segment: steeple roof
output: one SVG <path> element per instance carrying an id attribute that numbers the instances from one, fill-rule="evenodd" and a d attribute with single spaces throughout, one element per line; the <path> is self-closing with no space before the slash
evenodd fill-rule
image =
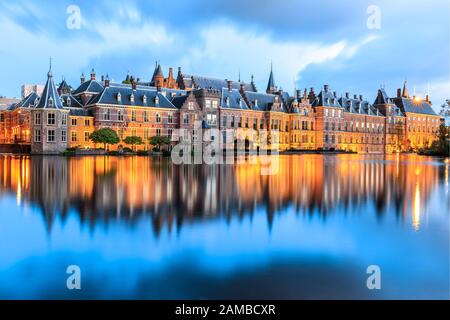
<path id="1" fill-rule="evenodd" d="M 50 67 L 47 76 L 47 81 L 39 101 L 36 107 L 37 108 L 44 108 L 63 109 L 62 101 L 61 100 L 56 88 L 53 78 L 51 67 L 51 61 L 50 63 Z"/>
<path id="2" fill-rule="evenodd" d="M 269 78 L 267 87 L 266 92 L 271 92 L 273 93 L 276 89 L 274 80 L 272 64 L 271 65 L 271 69 Z"/>
<path id="3" fill-rule="evenodd" d="M 157 63 L 152 77 L 152 81 L 153 81 L 157 78 L 155 77 L 164 77 L 162 71 L 162 69 L 159 63 Z"/>
<path id="4" fill-rule="evenodd" d="M 409 92 L 408 92 L 406 84 L 407 84 L 407 81 L 405 80 L 402 92 L 402 97 L 410 98 L 409 97 Z"/>

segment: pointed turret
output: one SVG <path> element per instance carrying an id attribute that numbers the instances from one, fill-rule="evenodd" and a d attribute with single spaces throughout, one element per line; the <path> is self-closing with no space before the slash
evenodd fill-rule
<path id="1" fill-rule="evenodd" d="M 152 77 L 151 84 L 152 85 L 156 87 L 163 87 L 164 79 L 163 72 L 162 74 L 162 69 L 159 63 L 157 61 L 155 64 L 155 69 Z"/>
<path id="2" fill-rule="evenodd" d="M 405 79 L 404 85 L 402 91 L 402 97 L 409 98 L 409 93 L 407 89 L 407 82 Z"/>
<path id="3" fill-rule="evenodd" d="M 44 88 L 40 99 L 38 104 L 37 104 L 36 108 L 50 108 L 63 109 L 63 106 L 59 95 L 54 82 L 52 72 L 51 65 L 51 61 L 50 64 L 49 70 L 47 76 L 47 81 Z"/>
<path id="4" fill-rule="evenodd" d="M 275 85 L 273 73 L 273 67 L 271 63 L 271 69 L 270 74 L 266 91 L 266 93 L 274 94 L 277 90 L 276 86 Z"/>

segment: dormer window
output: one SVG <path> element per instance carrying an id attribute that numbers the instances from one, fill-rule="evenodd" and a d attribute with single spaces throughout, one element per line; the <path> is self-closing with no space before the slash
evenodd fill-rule
<path id="1" fill-rule="evenodd" d="M 228 107 L 229 105 L 229 97 L 226 97 L 225 102 Z"/>
<path id="2" fill-rule="evenodd" d="M 117 95 L 117 100 L 120 104 L 121 102 L 121 96 L 120 91 Z"/>
<path id="3" fill-rule="evenodd" d="M 159 103 L 159 98 L 156 94 L 154 101 L 157 106 Z"/>
<path id="4" fill-rule="evenodd" d="M 325 103 L 328 104 L 329 104 L 330 100 L 328 97 L 325 99 Z"/>
<path id="5" fill-rule="evenodd" d="M 48 99 L 48 107 L 53 107 L 53 99 L 54 98 L 50 97 Z"/>
<path id="6" fill-rule="evenodd" d="M 145 104 L 146 106 L 147 102 L 147 97 L 145 94 L 143 97 L 143 104 Z"/>
<path id="7" fill-rule="evenodd" d="M 242 107 L 242 99 L 239 99 L 239 106 Z"/>
<path id="8" fill-rule="evenodd" d="M 255 107 L 258 107 L 258 101 L 256 98 L 254 102 Z"/>
<path id="9" fill-rule="evenodd" d="M 70 108 L 71 104 L 71 100 L 69 97 L 67 100 L 67 106 L 69 106 Z"/>
<path id="10" fill-rule="evenodd" d="M 130 97 L 130 102 L 133 103 L 134 103 L 134 94 L 131 94 Z"/>

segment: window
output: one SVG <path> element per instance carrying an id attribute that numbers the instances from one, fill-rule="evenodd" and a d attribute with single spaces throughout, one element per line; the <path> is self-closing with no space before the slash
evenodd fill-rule
<path id="1" fill-rule="evenodd" d="M 222 119 L 222 123 L 223 127 L 226 127 L 227 125 L 227 117 L 225 114 Z"/>
<path id="2" fill-rule="evenodd" d="M 121 96 L 120 91 L 117 95 L 117 100 L 120 104 L 121 102 Z"/>
<path id="3" fill-rule="evenodd" d="M 73 126 L 77 126 L 77 119 L 76 118 L 72 118 L 71 121 L 71 125 Z"/>
<path id="4" fill-rule="evenodd" d="M 184 114 L 183 117 L 183 123 L 185 124 L 189 124 L 189 118 L 187 114 Z"/>
<path id="5" fill-rule="evenodd" d="M 86 127 L 87 126 L 90 126 L 90 120 L 89 119 L 85 119 L 84 123 Z"/>
<path id="6" fill-rule="evenodd" d="M 161 123 L 161 117 L 159 113 L 156 113 L 156 123 Z"/>
<path id="7" fill-rule="evenodd" d="M 85 142 L 88 142 L 90 139 L 89 140 L 90 134 L 89 132 L 84 132 L 84 138 Z"/>
<path id="8" fill-rule="evenodd" d="M 118 110 L 118 121 L 123 121 L 123 111 L 122 110 Z"/>
<path id="9" fill-rule="evenodd" d="M 148 122 L 148 113 L 149 112 L 145 111 L 143 113 L 143 118 L 144 122 Z"/>
<path id="10" fill-rule="evenodd" d="M 216 123 L 216 114 L 207 114 L 207 123 L 210 125 L 215 125 Z"/>
<path id="11" fill-rule="evenodd" d="M 65 125 L 63 126 L 67 125 L 67 114 L 62 114 L 62 125 Z"/>
<path id="12" fill-rule="evenodd" d="M 133 103 L 134 103 L 134 94 L 131 94 L 130 97 L 130 102 Z"/>
<path id="13" fill-rule="evenodd" d="M 174 114 L 170 113 L 168 115 L 168 123 L 173 123 L 173 115 Z"/>
<path id="14" fill-rule="evenodd" d="M 188 104 L 188 109 L 190 110 L 194 110 L 194 103 L 191 101 L 189 101 Z"/>
<path id="15" fill-rule="evenodd" d="M 158 128 L 156 130 L 156 136 L 161 136 L 161 130 L 162 129 Z"/>
<path id="16" fill-rule="evenodd" d="M 51 129 L 47 131 L 47 142 L 55 142 L 55 130 Z"/>
<path id="17" fill-rule="evenodd" d="M 168 129 L 167 132 L 168 132 L 168 136 L 171 140 L 172 138 L 173 130 L 172 129 Z"/>
<path id="18" fill-rule="evenodd" d="M 38 129 L 37 128 L 34 132 L 34 141 L 37 142 L 41 142 L 41 131 Z"/>
<path id="19" fill-rule="evenodd" d="M 212 108 L 217 108 L 218 106 L 218 101 L 217 100 L 213 100 L 212 103 Z"/>
<path id="20" fill-rule="evenodd" d="M 143 97 L 143 104 L 146 105 L 147 103 L 147 97 L 145 94 Z"/>
<path id="21" fill-rule="evenodd" d="M 211 100 L 207 99 L 205 102 L 205 107 L 207 108 L 211 108 L 212 104 L 211 102 L 213 102 Z"/>
<path id="22" fill-rule="evenodd" d="M 34 117 L 35 123 L 35 125 L 40 125 L 41 123 L 41 114 L 39 113 L 35 113 Z"/>
<path id="23" fill-rule="evenodd" d="M 62 130 L 61 133 L 61 140 L 62 142 L 66 142 L 67 140 L 67 132 L 66 130 Z"/>
<path id="24" fill-rule="evenodd" d="M 131 121 L 136 121 L 136 111 L 132 110 L 131 113 Z"/>
<path id="25" fill-rule="evenodd" d="M 238 127 L 242 127 L 242 117 L 240 116 L 238 116 Z"/>
<path id="26" fill-rule="evenodd" d="M 47 116 L 47 124 L 50 125 L 55 125 L 56 123 L 55 113 L 48 113 Z"/>
<path id="27" fill-rule="evenodd" d="M 0 115 L 0 122 L 4 122 L 4 118 L 5 120 L 4 115 L 2 112 Z"/>
<path id="28" fill-rule="evenodd" d="M 157 96 L 156 95 L 154 100 L 156 105 L 160 104 L 159 103 L 159 97 Z"/>
<path id="29" fill-rule="evenodd" d="M 106 120 L 110 120 L 110 110 L 108 109 L 107 108 L 104 112 L 103 119 Z"/>
<path id="30" fill-rule="evenodd" d="M 71 140 L 72 142 L 76 142 L 77 140 L 77 132 L 73 131 L 71 133 Z"/>

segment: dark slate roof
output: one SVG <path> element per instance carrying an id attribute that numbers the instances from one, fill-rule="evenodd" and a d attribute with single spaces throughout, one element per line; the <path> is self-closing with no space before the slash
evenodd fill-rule
<path id="1" fill-rule="evenodd" d="M 63 102 L 64 107 L 81 107 L 83 106 L 81 102 L 77 98 L 70 94 L 64 94 L 60 96 Z"/>
<path id="2" fill-rule="evenodd" d="M 110 85 L 109 87 L 105 87 L 99 94 L 93 96 L 89 102 L 86 105 L 102 104 L 115 105 L 136 106 L 153 107 L 175 109 L 175 107 L 163 93 L 151 88 L 138 88 L 134 91 L 130 86 Z M 134 95 L 134 102 L 131 101 L 131 95 Z M 156 97 L 158 97 L 159 102 L 156 104 Z M 146 96 L 146 103 L 144 103 L 144 96 Z M 120 102 L 117 100 L 120 93 Z"/>
<path id="3" fill-rule="evenodd" d="M 83 83 L 72 93 L 74 96 L 78 95 L 82 93 L 98 93 L 102 91 L 103 89 L 103 85 L 99 82 L 95 80 L 88 80 Z"/>
<path id="4" fill-rule="evenodd" d="M 152 82 L 154 81 L 156 76 L 160 76 L 163 77 L 163 75 L 161 67 L 159 63 L 158 63 L 156 67 L 155 68 L 152 78 Z"/>
<path id="5" fill-rule="evenodd" d="M 183 81 L 186 88 L 191 88 L 193 83 L 195 89 L 200 89 L 202 88 L 207 89 L 211 88 L 212 89 L 221 90 L 224 88 L 228 88 L 228 84 L 227 79 L 223 79 L 194 75 L 183 75 Z M 244 91 L 251 91 L 255 92 L 256 88 L 254 85 L 240 81 L 232 81 L 232 88 L 239 90 L 242 83 L 244 86 Z"/>
<path id="6" fill-rule="evenodd" d="M 334 96 L 332 92 L 331 92 L 327 89 L 323 88 L 312 103 L 313 106 L 324 106 L 341 108 L 342 107 L 339 103 L 338 98 Z"/>
<path id="7" fill-rule="evenodd" d="M 54 83 L 52 74 L 51 69 L 50 69 L 47 76 L 48 76 L 47 81 L 41 96 L 37 105 L 36 108 L 48 108 L 63 109 L 63 105 Z M 50 101 L 52 101 L 52 104 L 50 104 Z"/>
<path id="8" fill-rule="evenodd" d="M 39 98 L 39 97 L 35 92 L 31 92 L 28 96 L 23 99 L 23 100 L 16 104 L 14 109 L 18 107 L 25 108 L 27 108 L 34 107 L 35 103 Z"/>
<path id="9" fill-rule="evenodd" d="M 379 90 L 378 88 L 377 96 L 374 102 L 374 105 L 379 104 L 391 104 L 393 103 L 391 99 L 388 96 L 384 89 L 385 88 L 380 88 Z"/>
<path id="10" fill-rule="evenodd" d="M 251 109 L 255 110 L 264 111 L 270 111 L 273 104 L 275 100 L 276 95 L 272 94 L 263 93 L 255 92 L 245 92 L 246 97 L 250 104 Z M 283 103 L 283 110 L 285 110 L 285 107 Z"/>
<path id="11" fill-rule="evenodd" d="M 238 89 L 232 89 L 230 92 L 227 88 L 223 88 L 222 91 L 220 104 L 222 108 L 241 109 L 249 109 L 244 99 L 241 95 Z"/>
<path id="12" fill-rule="evenodd" d="M 64 78 L 63 80 L 60 84 L 58 88 L 58 89 L 60 92 L 64 90 L 68 90 L 69 92 L 71 91 L 71 87 L 69 86 L 65 80 Z"/>
<path id="13" fill-rule="evenodd" d="M 174 106 L 179 109 L 181 108 L 187 99 L 188 97 L 188 95 L 184 95 L 182 96 L 178 96 L 173 98 L 171 101 Z"/>
<path id="14" fill-rule="evenodd" d="M 437 115 L 433 109 L 432 108 L 430 103 L 424 100 L 418 101 L 416 101 L 411 98 L 399 97 L 401 98 L 392 98 L 393 101 L 398 108 L 404 113 L 408 112 L 413 113 L 425 114 L 432 115 Z"/>

